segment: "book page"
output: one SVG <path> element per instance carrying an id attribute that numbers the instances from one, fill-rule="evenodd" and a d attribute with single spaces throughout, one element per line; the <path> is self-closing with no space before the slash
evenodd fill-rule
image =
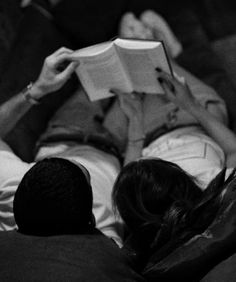
<path id="1" fill-rule="evenodd" d="M 105 51 L 111 48 L 112 48 L 113 43 L 111 42 L 105 42 L 101 43 L 86 47 L 78 50 L 74 52 L 74 55 L 78 57 L 94 56 L 99 54 L 102 53 L 107 52 Z"/>
<path id="2" fill-rule="evenodd" d="M 122 90 L 121 91 L 128 92 L 132 91 L 130 82 L 128 78 L 120 61 L 119 57 L 116 52 L 115 48 L 112 47 L 107 49 L 102 53 L 98 53 L 94 55 L 90 56 L 79 57 L 80 64 L 76 71 L 77 74 L 91 101 L 106 98 L 114 95 L 109 92 L 110 89 L 115 88 Z"/>
<path id="3" fill-rule="evenodd" d="M 134 90 L 138 92 L 144 92 L 148 94 L 165 94 L 160 84 L 157 79 L 158 74 L 155 70 L 156 66 L 171 74 L 165 51 L 162 45 L 162 43 L 158 42 L 155 43 L 155 46 L 146 45 L 145 49 L 145 41 L 141 42 L 140 49 L 138 43 L 135 44 L 135 39 L 132 44 L 128 44 L 128 47 L 118 46 L 117 49 L 121 58 L 122 63 L 128 73 L 129 73 Z M 134 44 L 135 46 L 132 50 Z"/>
<path id="4" fill-rule="evenodd" d="M 161 43 L 160 41 L 152 40 L 134 39 L 126 39 L 118 38 L 114 40 L 115 45 L 125 49 L 138 50 L 147 50 L 152 49 L 157 47 L 162 44 Z"/>

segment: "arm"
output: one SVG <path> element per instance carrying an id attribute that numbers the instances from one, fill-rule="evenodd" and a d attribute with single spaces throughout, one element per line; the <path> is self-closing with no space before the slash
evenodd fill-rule
<path id="1" fill-rule="evenodd" d="M 61 88 L 64 84 L 69 78 L 75 69 L 79 64 L 71 61 L 71 55 L 73 51 L 65 48 L 61 48 L 45 59 L 45 61 L 41 72 L 36 82 L 32 84 L 31 88 L 18 94 L 0 106 L 0 138 L 2 138 L 10 131 L 11 131 L 21 117 L 35 104 L 42 98 L 46 95 Z M 58 66 L 66 61 L 70 61 L 69 65 L 62 71 L 58 71 Z"/>
<path id="2" fill-rule="evenodd" d="M 187 84 L 181 82 L 167 74 L 163 72 L 159 72 L 159 80 L 161 83 L 166 94 L 171 101 L 186 111 L 198 120 L 200 124 L 208 134 L 211 137 L 221 146 L 226 155 L 226 167 L 236 167 L 236 135 L 228 128 L 224 124 L 218 120 L 211 114 L 202 106 L 198 103 L 192 94 Z"/>
<path id="3" fill-rule="evenodd" d="M 127 93 L 123 93 L 117 90 L 111 91 L 116 94 L 118 97 L 121 109 L 125 114 L 128 119 L 128 138 L 125 155 L 124 165 L 141 157 L 143 146 L 144 140 L 143 115 L 142 102 L 141 95 L 133 93 L 131 94 Z"/>

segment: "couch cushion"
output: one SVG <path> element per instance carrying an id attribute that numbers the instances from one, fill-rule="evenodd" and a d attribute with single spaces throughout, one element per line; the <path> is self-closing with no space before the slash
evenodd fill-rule
<path id="1" fill-rule="evenodd" d="M 0 247 L 1 251 L 0 262 L 0 272 L 1 282 L 21 282 L 41 281 L 48 282 L 74 282 L 78 281 L 89 282 L 93 281 L 101 282 L 144 281 L 141 277 L 132 270 L 130 263 L 115 243 L 100 232 L 87 234 L 52 236 L 47 237 L 27 236 L 14 231 L 12 232 L 0 232 Z"/>
<path id="2" fill-rule="evenodd" d="M 70 36 L 71 40 L 76 43 L 78 48 L 84 46 L 95 44 L 99 42 L 106 41 L 117 35 L 117 30 L 119 21 L 125 10 L 127 1 L 125 0 L 114 1 L 106 0 L 97 1 L 91 0 L 82 1 L 74 0 L 63 0 L 53 9 L 53 13 L 56 22 L 60 27 L 63 30 Z"/>
<path id="3" fill-rule="evenodd" d="M 151 258 L 144 271 L 144 275 L 148 278 L 148 281 L 169 281 L 197 281 L 205 275 L 216 265 L 236 252 L 236 176 L 235 171 L 228 179 L 222 188 L 223 196 L 220 207 L 213 221 L 203 233 L 195 236 L 191 239 L 178 247 L 172 252 L 166 255 L 163 259 L 159 260 L 160 254 L 159 249 Z M 215 184 L 209 188 L 213 191 L 218 188 Z M 203 219 L 201 216 L 199 220 L 204 220 L 204 211 L 203 213 Z"/>
<path id="4" fill-rule="evenodd" d="M 65 46 L 70 47 L 69 43 L 56 28 L 53 22 L 51 22 L 34 7 L 30 6 L 24 10 L 24 15 L 17 30 L 17 36 L 12 45 L 3 74 L 2 74 L 0 86 L 0 101 L 1 103 L 22 90 L 30 81 L 35 81 L 38 76 L 45 58 L 47 56 L 60 47 Z M 62 89 L 44 98 L 41 105 L 33 107 L 17 124 L 13 131 L 9 133 L 5 139 L 16 153 L 25 161 L 32 161 L 34 152 L 34 147 L 38 137 L 46 127 L 48 119 L 52 116 L 53 113 L 62 103 L 66 99 L 72 94 L 78 82 L 74 76 Z"/>
<path id="5" fill-rule="evenodd" d="M 6 60 L 7 55 L 9 51 L 13 41 L 16 35 L 16 28 L 20 21 L 22 16 L 22 13 L 18 2 L 14 0 L 9 0 L 7 1 L 0 1 L 0 55 L 0 74 L 1 74 L 4 68 Z M 0 79 L 1 81 L 1 76 Z"/>

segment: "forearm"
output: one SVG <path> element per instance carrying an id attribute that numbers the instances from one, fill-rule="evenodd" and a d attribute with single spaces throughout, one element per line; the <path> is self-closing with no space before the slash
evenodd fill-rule
<path id="1" fill-rule="evenodd" d="M 140 158 L 142 153 L 143 145 L 144 140 L 139 140 L 141 141 L 134 142 L 128 141 L 127 147 L 125 155 L 124 165 L 128 164 L 128 163 L 136 160 Z"/>
<path id="2" fill-rule="evenodd" d="M 236 135 L 228 128 L 221 122 L 219 121 L 212 115 L 203 107 L 199 104 L 195 103 L 189 110 L 190 113 L 198 120 L 201 125 L 209 135 L 210 136 L 219 144 L 224 151 L 226 155 L 228 155 L 236 152 Z"/>
<path id="3" fill-rule="evenodd" d="M 0 106 L 0 138 L 2 138 L 13 129 L 16 124 L 29 110 L 33 105 L 33 104 L 30 100 L 25 97 L 21 91 L 20 93 L 13 97 L 12 98 L 1 105 Z M 30 96 L 34 99 L 31 101 L 38 100 L 41 96 L 42 98 L 43 94 L 42 91 L 37 88 L 36 86 L 32 86 L 30 90 Z"/>
<path id="4" fill-rule="evenodd" d="M 138 120 L 132 120 L 131 122 L 130 120 L 128 131 L 128 141 L 126 149 L 124 164 L 124 165 L 132 161 L 134 161 L 140 158 L 142 154 L 142 152 L 144 141 L 144 132 L 142 124 L 142 121 Z"/>
<path id="5" fill-rule="evenodd" d="M 47 94 L 54 92 L 60 89 L 68 80 L 72 74 L 75 70 L 79 63 L 72 58 L 73 50 L 62 47 L 46 58 L 44 62 L 43 67 L 39 76 L 35 83 L 26 91 L 24 95 L 20 93 L 5 103 L 0 106 L 0 138 L 4 137 L 15 125 L 20 118 L 31 108 L 33 104 Z M 63 65 L 65 62 L 69 63 L 66 67 L 61 70 L 58 68 Z"/>

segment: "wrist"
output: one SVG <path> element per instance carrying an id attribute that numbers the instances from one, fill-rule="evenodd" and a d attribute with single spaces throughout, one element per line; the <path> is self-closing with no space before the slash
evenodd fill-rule
<path id="1" fill-rule="evenodd" d="M 196 103 L 191 104 L 188 109 L 189 113 L 190 113 L 195 117 L 199 116 L 200 113 L 201 115 L 202 110 L 204 110 L 203 106 L 198 102 L 194 102 Z"/>
<path id="2" fill-rule="evenodd" d="M 128 141 L 128 145 L 131 146 L 137 146 L 137 147 L 141 146 L 142 147 L 144 143 L 145 139 L 145 137 L 143 134 L 142 136 L 134 138 L 129 138 Z"/>
<path id="3" fill-rule="evenodd" d="M 40 87 L 40 84 L 39 86 L 37 81 L 33 83 L 31 89 L 30 88 L 30 93 L 32 98 L 38 100 L 40 99 L 48 93 Z"/>
<path id="4" fill-rule="evenodd" d="M 22 93 L 21 91 L 23 97 L 29 104 L 33 105 L 37 105 L 41 102 L 39 98 L 37 98 L 32 94 L 35 93 L 34 86 L 34 85 L 31 81 L 26 87 L 26 88 L 22 90 Z"/>

